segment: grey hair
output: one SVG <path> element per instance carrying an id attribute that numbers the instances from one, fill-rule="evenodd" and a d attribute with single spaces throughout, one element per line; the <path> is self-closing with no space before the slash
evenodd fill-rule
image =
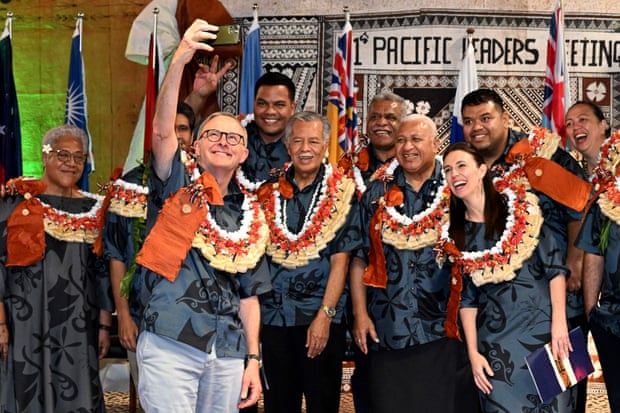
<path id="1" fill-rule="evenodd" d="M 403 118 L 401 122 L 401 126 L 407 122 L 416 121 L 421 121 L 427 124 L 427 125 L 431 130 L 433 139 L 437 139 L 437 127 L 434 121 L 429 117 L 425 115 L 414 113 L 415 114 L 410 114 Z"/>
<path id="2" fill-rule="evenodd" d="M 383 91 L 376 95 L 372 98 L 370 103 L 369 108 L 376 102 L 381 101 L 387 101 L 394 102 L 398 103 L 400 110 L 400 116 L 403 120 L 407 115 L 407 106 L 406 102 L 404 98 L 392 92 L 388 91 Z"/>
<path id="3" fill-rule="evenodd" d="M 82 149 L 83 153 L 88 154 L 89 151 L 88 138 L 84 130 L 76 126 L 66 124 L 61 126 L 55 127 L 47 131 L 42 139 L 41 146 L 50 145 L 52 148 L 60 138 L 64 136 L 70 136 L 74 137 L 79 140 L 82 144 Z"/>
<path id="4" fill-rule="evenodd" d="M 292 134 L 293 125 L 296 121 L 303 122 L 312 122 L 318 120 L 320 120 L 322 124 L 323 135 L 323 139 L 325 143 L 329 143 L 331 132 L 331 125 L 327 118 L 318 113 L 309 111 L 302 111 L 294 114 L 288 121 L 285 130 L 284 139 L 287 144 Z"/>

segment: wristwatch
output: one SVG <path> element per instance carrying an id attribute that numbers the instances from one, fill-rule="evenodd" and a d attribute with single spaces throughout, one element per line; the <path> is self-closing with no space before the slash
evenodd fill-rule
<path id="1" fill-rule="evenodd" d="M 336 315 L 336 308 L 334 307 L 330 307 L 326 305 L 322 305 L 321 308 L 330 319 L 334 318 Z"/>
<path id="2" fill-rule="evenodd" d="M 252 359 L 257 360 L 259 364 L 259 367 L 262 367 L 262 357 L 261 359 L 260 355 L 256 354 L 248 353 L 250 354 L 246 354 L 246 358 L 245 356 L 246 362 Z"/>

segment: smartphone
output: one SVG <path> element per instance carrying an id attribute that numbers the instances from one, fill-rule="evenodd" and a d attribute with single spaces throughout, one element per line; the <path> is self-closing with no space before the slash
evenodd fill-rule
<path id="1" fill-rule="evenodd" d="M 219 26 L 219 30 L 217 33 L 217 38 L 204 41 L 206 43 L 214 47 L 219 46 L 223 46 L 236 45 L 240 43 L 241 39 L 241 30 L 240 25 L 236 24 L 232 25 L 225 25 Z"/>

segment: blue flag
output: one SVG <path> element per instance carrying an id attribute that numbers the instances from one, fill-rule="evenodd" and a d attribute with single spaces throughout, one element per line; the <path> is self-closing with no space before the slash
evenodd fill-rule
<path id="1" fill-rule="evenodd" d="M 245 40 L 241 78 L 239 114 L 248 114 L 253 112 L 254 90 L 255 84 L 262 74 L 262 63 L 260 39 L 260 27 L 258 23 L 258 18 L 255 14 L 254 19 Z"/>
<path id="2" fill-rule="evenodd" d="M 82 19 L 78 18 L 75 30 L 73 34 L 69 69 L 69 73 L 65 117 L 65 123 L 76 126 L 84 130 L 88 138 L 88 156 L 82 176 L 78 183 L 79 187 L 85 191 L 89 191 L 88 175 L 95 170 L 94 159 L 92 151 L 92 142 L 88 128 L 87 109 L 87 100 L 85 90 L 85 85 L 84 68 L 81 47 L 81 31 Z"/>
<path id="3" fill-rule="evenodd" d="M 17 98 L 13 74 L 12 61 L 12 49 L 10 32 L 9 27 L 11 18 L 7 18 L 4 31 L 0 37 L 0 94 L 1 98 L 0 113 L 0 183 L 5 183 L 8 179 L 18 177 L 22 175 L 22 164 L 21 141 L 20 122 Z"/>
<path id="4" fill-rule="evenodd" d="M 466 95 L 475 90 L 478 89 L 478 82 L 474 48 L 471 42 L 469 41 L 459 74 L 455 97 L 451 129 L 451 143 L 459 142 L 464 140 L 463 130 L 462 109 L 462 100 Z"/>

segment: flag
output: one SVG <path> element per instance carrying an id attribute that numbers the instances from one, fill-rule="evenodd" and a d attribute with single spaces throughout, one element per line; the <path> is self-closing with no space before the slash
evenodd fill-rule
<path id="1" fill-rule="evenodd" d="M 352 151 L 357 143 L 358 138 L 357 131 L 356 92 L 353 68 L 352 50 L 353 34 L 351 25 L 348 18 L 342 33 L 338 38 L 334 61 L 331 86 L 328 99 L 327 116 L 332 128 L 329 149 L 329 161 L 335 165 L 342 154 Z"/>
<path id="2" fill-rule="evenodd" d="M 565 62 L 563 31 L 563 20 L 562 16 L 561 3 L 558 2 L 553 13 L 551 20 L 549 37 L 547 49 L 547 58 L 542 120 L 542 126 L 560 135 L 564 145 L 565 131 L 564 119 L 567 107 L 570 100 L 570 94 L 568 77 L 568 73 Z"/>
<path id="3" fill-rule="evenodd" d="M 148 154 L 151 150 L 153 121 L 157 97 L 160 85 L 165 75 L 166 67 L 163 59 L 163 55 L 156 31 L 156 22 L 149 39 L 149 50 L 146 89 L 145 97 L 133 135 L 128 154 L 124 164 L 123 172 L 126 173 L 137 166 L 142 162 L 148 161 Z"/>
<path id="4" fill-rule="evenodd" d="M 73 125 L 80 128 L 86 133 L 88 140 L 88 157 L 81 177 L 78 182 L 78 186 L 85 191 L 89 190 L 88 176 L 95 170 L 95 166 L 92 148 L 92 140 L 88 129 L 87 100 L 85 90 L 85 82 L 84 67 L 81 47 L 82 25 L 82 18 L 78 17 L 75 29 L 72 36 L 72 42 L 70 58 L 68 84 L 67 91 L 65 117 L 65 124 Z"/>
<path id="5" fill-rule="evenodd" d="M 243 61 L 241 77 L 239 114 L 248 114 L 253 112 L 254 92 L 255 84 L 262 74 L 262 63 L 260 39 L 260 28 L 257 14 L 255 14 L 254 19 L 245 39 L 243 57 Z"/>
<path id="6" fill-rule="evenodd" d="M 459 142 L 464 140 L 462 113 L 462 101 L 465 96 L 478 88 L 478 81 L 475 57 L 475 51 L 472 43 L 468 38 L 466 52 L 462 62 L 462 66 L 458 78 L 458 82 L 455 95 L 454 108 L 451 127 L 451 143 Z"/>
<path id="7" fill-rule="evenodd" d="M 22 163 L 20 123 L 17 96 L 14 81 L 12 63 L 12 50 L 10 30 L 11 21 L 11 17 L 7 17 L 4 30 L 0 38 L 0 94 L 1 98 L 0 113 L 0 137 L 1 141 L 0 150 L 0 184 L 6 182 L 8 179 L 18 177 L 22 175 Z"/>

